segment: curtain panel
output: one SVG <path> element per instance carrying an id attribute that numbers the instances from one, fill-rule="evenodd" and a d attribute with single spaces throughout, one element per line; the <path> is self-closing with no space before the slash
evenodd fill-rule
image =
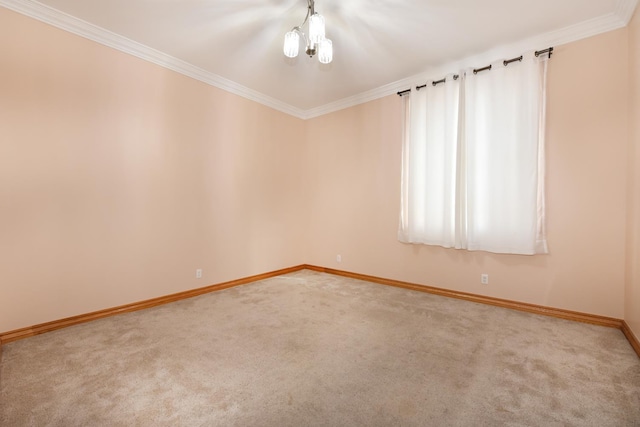
<path id="1" fill-rule="evenodd" d="M 428 86 L 403 98 L 405 117 L 403 142 L 400 225 L 398 237 L 401 242 L 435 245 L 451 248 L 528 255 L 548 252 L 544 226 L 544 142 L 547 57 L 535 57 L 532 53 L 523 56 L 523 60 L 505 66 L 502 61 L 491 64 L 491 69 L 476 73 L 471 69 L 460 72 L 457 80 L 450 74 L 444 83 Z"/>

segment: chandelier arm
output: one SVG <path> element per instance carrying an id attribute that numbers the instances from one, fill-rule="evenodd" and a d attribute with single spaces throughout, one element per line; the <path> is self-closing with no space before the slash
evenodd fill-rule
<path id="1" fill-rule="evenodd" d="M 301 26 L 296 26 L 291 30 L 296 32 L 303 37 L 305 43 L 305 47 L 309 45 L 309 40 L 304 32 L 302 31 Z"/>
<path id="2" fill-rule="evenodd" d="M 316 52 L 315 48 L 307 37 L 302 28 L 308 21 L 309 17 L 314 13 L 315 13 L 314 0 L 307 0 L 308 4 L 307 13 L 304 20 L 300 25 L 293 28 L 292 31 L 296 31 L 300 36 L 301 34 L 305 42 L 306 50 L 306 54 L 312 57 Z"/>
<path id="3" fill-rule="evenodd" d="M 303 22 L 298 26 L 293 28 L 295 29 L 297 28 L 302 34 L 301 28 L 306 24 L 314 9 L 314 5 L 313 0 L 308 0 L 308 6 L 307 13 Z"/>

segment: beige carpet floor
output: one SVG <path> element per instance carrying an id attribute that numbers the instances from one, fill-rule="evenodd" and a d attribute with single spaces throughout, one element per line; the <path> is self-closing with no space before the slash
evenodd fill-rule
<path id="1" fill-rule="evenodd" d="M 295 273 L 138 312 L 116 316 L 4 345 L 0 376 L 0 425 L 5 426 L 491 426 L 640 426 L 640 360 L 619 330 L 560 320 L 303 270 Z"/>

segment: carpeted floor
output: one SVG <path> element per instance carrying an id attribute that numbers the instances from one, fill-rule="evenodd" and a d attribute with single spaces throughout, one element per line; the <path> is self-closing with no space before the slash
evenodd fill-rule
<path id="1" fill-rule="evenodd" d="M 640 360 L 619 330 L 560 320 L 303 270 L 295 273 L 143 311 L 112 317 L 4 345 L 0 376 L 0 425 L 5 426 L 468 426 L 640 426 Z"/>

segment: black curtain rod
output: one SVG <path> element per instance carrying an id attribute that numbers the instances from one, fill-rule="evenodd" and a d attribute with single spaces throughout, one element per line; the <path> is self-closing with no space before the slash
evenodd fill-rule
<path id="1" fill-rule="evenodd" d="M 543 54 L 548 53 L 549 58 L 551 58 L 554 48 L 550 47 L 539 51 L 535 51 L 535 56 L 538 57 Z M 507 66 L 511 63 L 518 61 L 520 62 L 524 59 L 522 55 L 521 56 L 507 60 L 503 60 L 503 65 Z M 488 65 L 488 66 L 476 69 L 473 69 L 473 73 L 476 74 L 483 71 L 492 69 L 492 65 Z M 432 82 L 432 86 L 436 86 L 438 84 L 447 82 L 445 78 Z M 398 95 L 401 96 L 411 91 L 411 89 L 404 90 L 406 91 L 397 92 Z M 416 86 L 416 91 L 426 87 L 427 84 Z M 453 77 L 456 81 L 459 77 L 459 75 L 454 75 Z"/>
<path id="2" fill-rule="evenodd" d="M 431 82 L 432 86 L 435 86 L 439 84 L 444 83 L 448 80 L 447 79 L 446 77 L 439 80 Z M 427 86 L 427 84 L 423 84 L 425 85 L 416 86 L 416 89 L 419 90 Z M 454 75 L 453 74 L 453 79 L 456 80 L 460 77 L 459 76 L 458 74 Z"/>
<path id="3" fill-rule="evenodd" d="M 473 74 L 478 74 L 476 73 L 481 72 L 486 70 L 490 70 L 492 69 L 492 65 L 489 65 L 484 67 L 476 69 L 473 69 Z"/>
<path id="4" fill-rule="evenodd" d="M 520 63 L 523 59 L 523 57 L 521 54 L 521 56 L 509 60 L 505 60 L 503 61 L 503 65 L 506 66 L 513 62 L 520 61 Z"/>

